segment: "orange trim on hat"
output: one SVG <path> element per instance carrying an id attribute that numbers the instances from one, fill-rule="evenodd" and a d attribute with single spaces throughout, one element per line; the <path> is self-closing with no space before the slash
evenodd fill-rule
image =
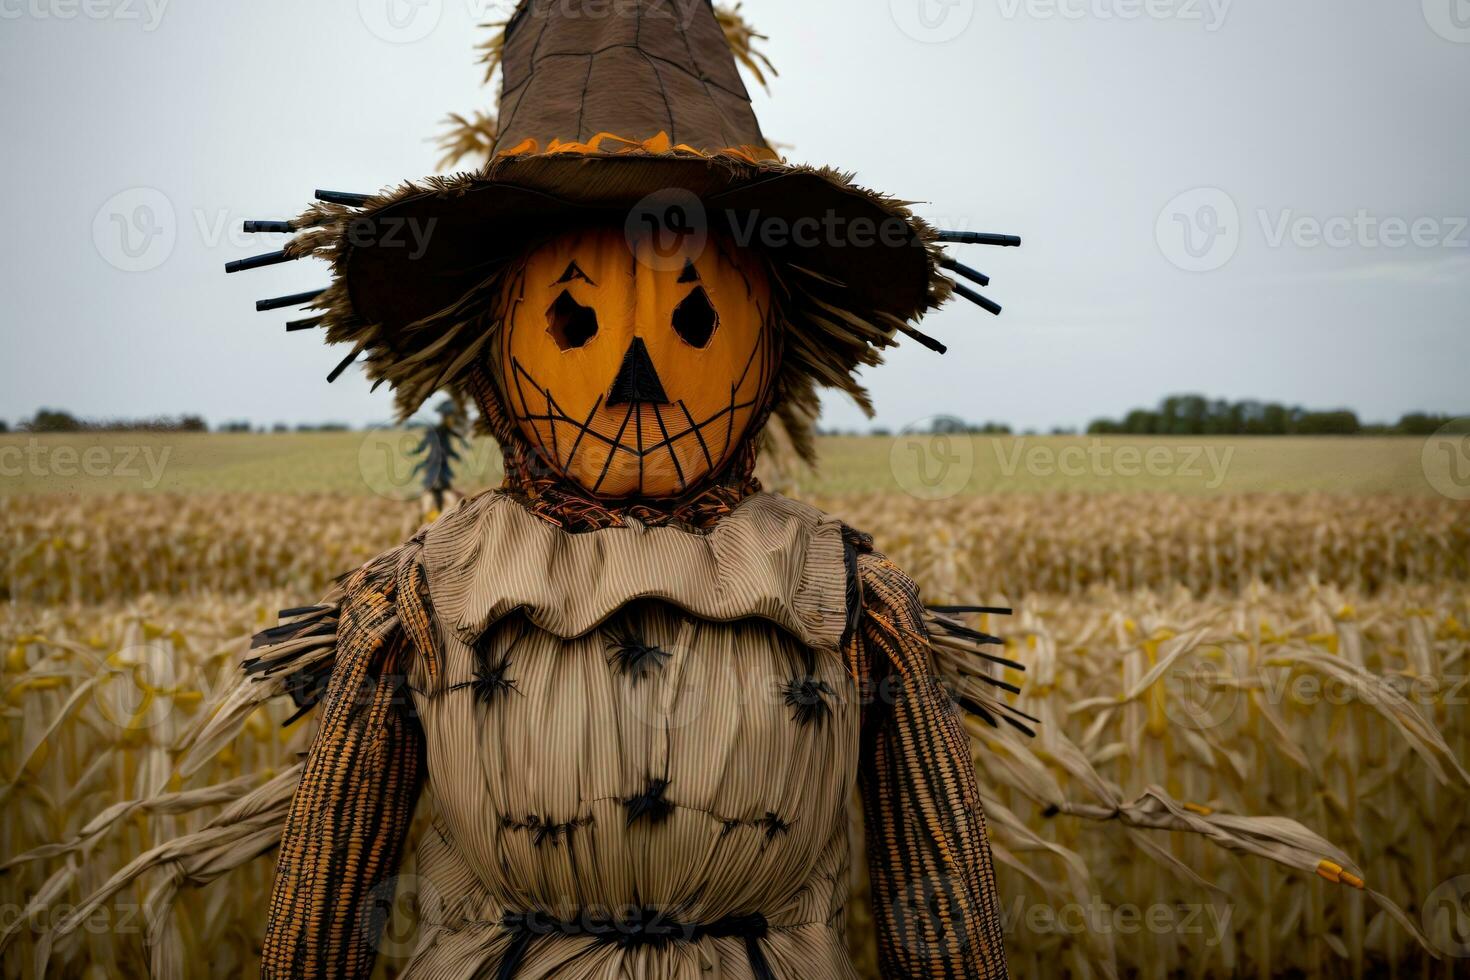
<path id="1" fill-rule="evenodd" d="M 746 145 L 709 152 L 684 144 L 673 144 L 667 133 L 660 130 L 654 137 L 639 141 L 607 132 L 598 133 L 586 142 L 564 141 L 553 138 L 543 151 L 536 138 L 528 138 L 511 148 L 501 151 L 497 156 L 516 156 L 543 154 L 622 155 L 639 154 L 674 155 L 689 155 L 704 158 L 716 156 L 732 156 L 752 164 L 780 159 L 779 155 L 767 147 Z"/>

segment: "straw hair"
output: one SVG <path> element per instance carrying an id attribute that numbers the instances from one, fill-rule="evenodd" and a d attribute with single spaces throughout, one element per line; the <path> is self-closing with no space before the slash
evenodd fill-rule
<path id="1" fill-rule="evenodd" d="M 357 312 L 348 281 L 353 237 L 363 219 L 425 196 L 449 201 L 495 181 L 500 169 L 517 161 L 506 157 L 476 174 L 429 178 L 371 198 L 361 209 L 330 203 L 316 203 L 296 220 L 302 230 L 285 248 L 292 257 L 314 256 L 329 261 L 334 271 L 333 284 L 313 302 L 328 341 L 349 348 L 374 384 L 387 383 L 393 388 L 398 416 L 408 418 L 438 390 L 448 389 L 468 398 L 470 369 L 480 362 L 493 363 L 503 313 L 495 307 L 500 284 L 515 275 L 519 265 L 514 259 L 492 266 L 448 305 L 410 322 L 387 327 Z M 874 409 L 857 372 L 882 363 L 881 350 L 897 343 L 898 334 L 911 331 L 907 323 L 883 311 L 865 306 L 845 282 L 773 256 L 768 259 L 776 327 L 781 333 L 784 354 L 774 390 L 773 409 L 794 449 L 804 460 L 813 460 L 814 421 L 819 411 L 817 389 L 825 387 L 844 392 L 869 416 Z M 828 168 L 781 166 L 781 173 L 806 174 L 855 192 L 911 229 L 925 243 L 932 273 L 928 304 L 935 307 L 949 297 L 950 281 L 938 273 L 936 231 L 912 213 L 904 202 L 854 187 L 850 175 Z M 754 180 L 764 165 L 726 159 L 710 165 L 736 169 Z M 527 251 L 540 242 L 534 237 L 526 242 Z"/>

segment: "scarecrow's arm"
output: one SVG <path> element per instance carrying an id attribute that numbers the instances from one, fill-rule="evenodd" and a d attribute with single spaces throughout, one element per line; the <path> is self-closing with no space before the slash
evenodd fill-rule
<path id="1" fill-rule="evenodd" d="M 873 682 L 864 723 L 864 749 L 860 780 L 866 819 L 866 840 L 880 965 L 884 978 L 1004 977 L 1007 972 L 1001 920 L 984 817 L 967 734 L 953 702 L 935 674 L 916 584 L 881 554 L 856 554 L 861 592 L 861 618 L 850 645 L 858 675 Z"/>
<path id="2" fill-rule="evenodd" d="M 384 908 L 391 908 L 397 869 L 422 782 L 425 767 L 423 737 L 409 706 L 404 675 L 426 621 L 420 588 L 423 573 L 415 562 L 397 569 L 361 570 L 348 582 L 337 633 L 336 659 L 322 704 L 319 729 L 308 755 L 281 842 L 262 958 L 262 976 L 269 978 L 319 976 L 367 978 L 371 973 Z"/>

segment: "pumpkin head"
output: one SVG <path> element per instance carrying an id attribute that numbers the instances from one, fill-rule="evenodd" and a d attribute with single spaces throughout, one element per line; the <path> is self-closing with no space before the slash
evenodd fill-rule
<path id="1" fill-rule="evenodd" d="M 626 235 L 621 228 L 589 228 L 557 236 L 532 252 L 503 288 L 499 375 L 506 411 L 547 463 L 586 491 L 603 498 L 668 498 L 689 492 L 731 459 L 766 400 L 778 362 L 776 333 L 770 322 L 770 283 L 762 261 L 713 237 L 684 239 L 672 252 L 655 237 Z"/>

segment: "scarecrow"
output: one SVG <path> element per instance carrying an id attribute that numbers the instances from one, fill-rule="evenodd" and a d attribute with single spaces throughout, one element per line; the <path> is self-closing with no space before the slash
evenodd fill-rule
<path id="1" fill-rule="evenodd" d="M 426 520 L 431 522 L 438 519 L 445 509 L 461 500 L 461 495 L 453 489 L 453 463 L 461 459 L 455 443 L 464 444 L 465 439 L 460 430 L 460 410 L 452 398 L 446 398 L 435 408 L 441 419 L 436 425 L 425 427 L 424 437 L 412 451 L 413 455 L 424 454 L 414 468 L 413 474 L 423 473 L 421 505 Z"/>
<path id="2" fill-rule="evenodd" d="M 297 233 L 283 251 L 232 264 L 232 271 L 314 255 L 330 259 L 336 277 L 324 291 L 262 302 L 260 309 L 309 304 L 328 340 L 346 345 L 374 380 L 391 384 L 404 415 L 441 387 L 472 397 L 506 457 L 505 485 L 460 503 L 405 544 L 358 569 L 320 606 L 286 612 L 246 668 L 320 708 L 320 727 L 292 797 L 280 846 L 262 965 L 267 976 L 368 975 L 374 963 L 373 907 L 396 872 L 420 796 L 432 797 L 434 821 L 415 857 L 428 902 L 408 977 L 851 977 L 844 932 L 849 873 L 849 800 L 860 787 L 880 957 L 887 976 L 993 977 L 1006 973 L 998 900 L 968 738 L 952 693 L 934 667 L 929 633 L 941 628 L 981 659 L 986 637 L 921 606 L 918 587 L 859 531 L 808 505 L 763 492 L 752 473 L 768 423 L 810 458 L 819 385 L 868 401 L 854 374 L 902 335 L 943 350 L 912 324 L 958 290 L 999 311 L 941 271 L 985 279 L 942 253 L 941 242 L 1019 243 L 1010 237 L 943 233 L 836 171 L 783 164 L 761 133 L 716 11 L 706 0 L 668 4 L 650 0 L 581 11 L 578 4 L 523 2 L 503 29 L 500 122 L 484 169 L 370 196 L 324 192 L 301 219 L 250 226 Z M 1011 711 L 972 682 L 959 697 L 994 722 Z"/>
<path id="3" fill-rule="evenodd" d="M 859 531 L 809 505 L 763 491 L 753 474 L 759 448 L 773 434 L 810 460 L 819 386 L 869 402 L 854 374 L 902 336 L 943 352 L 914 322 L 954 294 L 1000 309 L 946 273 L 984 285 L 986 278 L 943 252 L 943 244 L 1019 245 L 1011 236 L 939 231 L 839 172 L 784 164 L 761 135 L 734 62 L 755 66 L 748 27 L 704 0 L 545 4 L 526 0 L 487 50 L 504 79 L 498 122 L 465 119 L 450 144 L 487 152 L 482 170 L 371 195 L 318 192 L 319 202 L 294 221 L 247 221 L 247 231 L 295 233 L 284 250 L 230 264 L 231 271 L 320 255 L 335 271 L 327 289 L 260 302 L 258 308 L 313 307 L 287 329 L 319 328 L 350 351 L 328 380 L 359 359 L 372 379 L 392 385 L 403 418 L 444 387 L 475 404 L 506 459 L 504 486 L 458 502 L 405 543 L 348 574 L 318 605 L 281 611 L 281 624 L 257 636 L 240 681 L 216 698 L 181 743 L 174 774 L 184 782 L 235 739 L 260 705 L 287 694 L 318 726 L 306 759 L 247 792 L 238 781 L 112 806 L 74 839 L 21 857 L 72 855 L 141 808 L 172 814 L 226 801 L 218 816 L 130 861 L 45 935 L 43 952 L 146 872 L 162 873 L 147 902 L 152 972 L 181 977 L 184 944 L 167 912 L 182 887 L 203 884 L 279 847 L 262 960 L 266 976 L 369 976 L 416 811 L 424 815 L 412 876 L 420 926 L 405 977 L 853 977 L 844 937 L 852 851 L 847 802 L 858 789 L 873 928 L 885 977 L 994 977 L 1007 973 L 998 899 L 965 712 L 996 728 L 1016 757 L 1034 719 L 1004 701 L 994 638 L 962 623 L 961 615 L 1009 610 L 922 605 L 919 588 Z M 1131 801 L 1050 725 L 1049 757 L 1088 789 L 1085 802 L 1010 770 L 1011 786 L 1046 809 L 1122 828 L 1179 831 L 1363 890 L 1347 854 L 1292 819 L 1216 813 L 1151 786 Z M 1019 850 L 1053 848 L 1002 807 L 996 811 Z M 1425 941 L 1386 895 L 1365 892 Z M 1135 835 L 1143 859 L 1178 861 Z"/>

